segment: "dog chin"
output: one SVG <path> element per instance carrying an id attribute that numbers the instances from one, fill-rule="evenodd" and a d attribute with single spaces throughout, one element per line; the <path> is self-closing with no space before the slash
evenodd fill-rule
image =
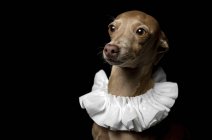
<path id="1" fill-rule="evenodd" d="M 122 65 L 124 63 L 122 62 L 117 60 L 111 59 L 105 59 L 106 62 L 111 65 Z"/>
<path id="2" fill-rule="evenodd" d="M 122 67 L 125 68 L 123 67 L 134 68 L 134 64 L 133 66 L 130 62 L 129 64 L 127 60 L 126 62 L 124 61 L 125 62 L 120 61 L 108 60 L 106 58 L 106 62 L 111 65 Z"/>

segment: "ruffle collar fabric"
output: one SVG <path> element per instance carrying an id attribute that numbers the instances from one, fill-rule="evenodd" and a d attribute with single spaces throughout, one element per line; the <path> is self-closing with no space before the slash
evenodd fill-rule
<path id="1" fill-rule="evenodd" d="M 79 101 L 81 106 L 81 108 L 85 109 L 94 122 L 103 127 L 108 128 L 111 130 L 132 131 L 142 132 L 144 130 L 156 124 L 162 120 L 167 117 L 171 107 L 174 105 L 175 101 L 178 96 L 178 88 L 177 83 L 170 82 L 166 82 L 166 75 L 161 67 L 154 73 L 153 77 L 155 82 L 154 87 L 150 89 L 144 94 L 138 96 L 132 97 L 128 97 L 116 96 L 108 93 L 108 79 L 103 69 L 96 73 L 93 86 L 91 92 L 79 97 Z"/>

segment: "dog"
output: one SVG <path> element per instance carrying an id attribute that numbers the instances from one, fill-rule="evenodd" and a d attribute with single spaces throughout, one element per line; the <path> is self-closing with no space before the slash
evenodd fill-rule
<path id="1" fill-rule="evenodd" d="M 108 92 L 113 95 L 118 96 L 129 97 L 133 97 L 141 95 L 145 93 L 154 86 L 154 81 L 153 76 L 154 70 L 158 63 L 166 52 L 168 51 L 169 47 L 167 38 L 163 31 L 160 28 L 158 21 L 153 17 L 141 11 L 133 10 L 122 13 L 115 18 L 113 22 L 108 25 L 108 31 L 110 38 L 110 42 L 106 44 L 103 50 L 103 57 L 106 62 L 112 66 L 111 72 L 109 77 L 108 88 Z M 180 125 L 171 123 L 167 125 L 166 131 L 161 132 L 160 129 L 165 130 L 159 124 L 142 132 L 126 131 L 114 131 L 94 123 L 92 129 L 92 135 L 94 140 L 153 140 L 157 139 L 166 140 L 178 140 L 185 139 L 185 128 Z"/>

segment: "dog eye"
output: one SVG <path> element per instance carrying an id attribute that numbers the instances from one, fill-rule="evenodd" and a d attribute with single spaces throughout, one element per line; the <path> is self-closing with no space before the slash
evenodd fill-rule
<path id="1" fill-rule="evenodd" d="M 136 33 L 139 35 L 144 35 L 146 32 L 146 30 L 142 28 L 138 28 L 140 29 L 137 29 Z"/>
<path id="2" fill-rule="evenodd" d="M 109 24 L 109 30 L 112 32 L 114 32 L 116 28 L 112 23 L 110 26 Z"/>

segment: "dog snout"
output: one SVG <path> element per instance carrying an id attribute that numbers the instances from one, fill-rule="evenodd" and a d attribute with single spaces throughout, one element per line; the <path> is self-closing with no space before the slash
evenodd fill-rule
<path id="1" fill-rule="evenodd" d="M 104 52 L 106 56 L 110 58 L 114 58 L 118 56 L 119 51 L 119 47 L 117 45 L 107 44 L 104 48 Z"/>

